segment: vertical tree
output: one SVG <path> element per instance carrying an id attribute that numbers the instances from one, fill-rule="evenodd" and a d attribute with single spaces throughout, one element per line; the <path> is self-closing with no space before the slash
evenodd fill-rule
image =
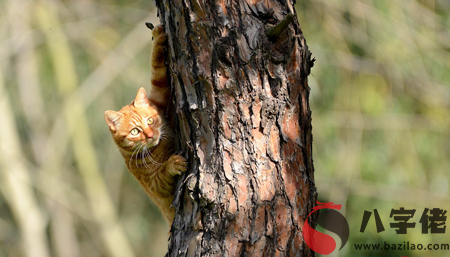
<path id="1" fill-rule="evenodd" d="M 161 20 L 168 35 L 168 58 L 167 63 L 174 92 L 174 107 L 177 117 L 180 146 L 189 156 L 190 170 L 180 183 L 174 203 L 177 214 L 172 227 L 168 256 L 315 256 L 302 240 L 302 227 L 316 200 L 312 154 L 311 118 L 307 77 L 313 62 L 296 18 L 292 0 L 280 1 L 221 0 L 211 1 L 185 0 L 158 0 L 157 4 Z"/>

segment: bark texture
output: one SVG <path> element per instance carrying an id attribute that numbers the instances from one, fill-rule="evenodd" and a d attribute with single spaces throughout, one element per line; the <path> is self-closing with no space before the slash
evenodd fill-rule
<path id="1" fill-rule="evenodd" d="M 157 4 L 161 20 L 168 35 L 168 58 L 167 63 L 174 92 L 174 107 L 177 117 L 180 147 L 188 157 L 191 169 L 180 181 L 174 204 L 177 214 L 173 224 L 167 256 L 315 256 L 303 241 L 301 230 L 306 219 L 317 198 L 313 174 L 311 118 L 307 77 L 313 63 L 296 17 L 279 36 L 267 36 L 266 31 L 283 20 L 289 14 L 296 14 L 292 1 L 272 0 L 259 1 L 243 0 L 222 0 L 212 1 L 190 0 L 158 0 Z"/>

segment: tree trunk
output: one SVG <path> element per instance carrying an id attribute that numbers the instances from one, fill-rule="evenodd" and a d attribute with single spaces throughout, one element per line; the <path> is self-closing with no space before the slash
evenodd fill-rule
<path id="1" fill-rule="evenodd" d="M 190 0 L 158 0 L 157 4 L 161 20 L 168 35 L 168 56 L 167 63 L 174 92 L 174 106 L 177 117 L 177 133 L 181 148 L 189 158 L 190 170 L 180 181 L 174 204 L 177 213 L 171 231 L 168 256 L 315 256 L 304 242 L 301 233 L 304 221 L 314 205 L 317 197 L 313 174 L 311 118 L 307 77 L 313 62 L 296 18 L 292 1 L 267 0 L 263 1 L 229 0 L 204 1 Z M 275 28 L 284 19 L 284 23 Z"/>

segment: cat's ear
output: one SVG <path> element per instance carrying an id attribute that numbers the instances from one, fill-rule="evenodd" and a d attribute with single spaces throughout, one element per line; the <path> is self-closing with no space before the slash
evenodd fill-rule
<path id="1" fill-rule="evenodd" d="M 151 104 L 150 103 L 145 90 L 143 87 L 141 87 L 138 92 L 134 101 L 134 106 L 137 107 L 147 107 Z"/>
<path id="2" fill-rule="evenodd" d="M 109 127 L 111 132 L 115 133 L 116 132 L 118 127 L 121 123 L 123 115 L 124 114 L 114 111 L 109 110 L 105 112 L 105 119 Z"/>

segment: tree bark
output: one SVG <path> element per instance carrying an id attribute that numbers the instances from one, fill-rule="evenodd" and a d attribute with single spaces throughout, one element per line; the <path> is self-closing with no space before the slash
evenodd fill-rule
<path id="1" fill-rule="evenodd" d="M 174 202 L 176 217 L 172 225 L 168 256 L 315 256 L 304 242 L 301 233 L 303 225 L 317 198 L 313 172 L 311 118 L 307 80 L 313 62 L 296 17 L 292 22 L 286 21 L 287 29 L 272 29 L 290 14 L 296 15 L 292 1 L 270 0 L 261 1 L 233 0 L 200 1 L 195 0 L 158 0 L 157 5 L 161 20 L 168 35 L 168 49 L 167 63 L 174 94 L 174 111 L 177 115 L 177 134 L 181 149 L 188 155 L 190 169 L 180 181 Z"/>

